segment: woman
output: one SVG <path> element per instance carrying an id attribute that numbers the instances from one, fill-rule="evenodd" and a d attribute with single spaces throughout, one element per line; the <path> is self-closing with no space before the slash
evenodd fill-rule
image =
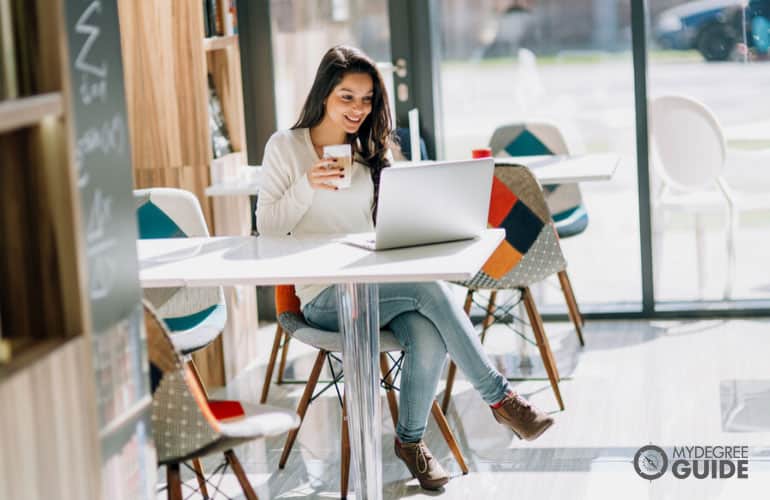
<path id="1" fill-rule="evenodd" d="M 329 50 L 322 59 L 312 87 L 296 124 L 289 130 L 276 132 L 267 143 L 263 160 L 264 176 L 257 207 L 257 224 L 259 232 L 267 235 L 352 233 L 373 231 L 376 218 L 380 172 L 390 164 L 389 139 L 391 132 L 390 112 L 384 83 L 374 63 L 358 49 L 338 45 Z M 448 482 L 449 477 L 422 440 L 441 371 L 448 353 L 488 404 L 497 420 L 525 439 L 535 439 L 553 423 L 553 419 L 531 405 L 511 390 L 506 379 L 493 368 L 478 339 L 469 318 L 457 304 L 445 283 L 378 284 L 380 325 L 389 327 L 405 349 L 401 384 L 399 421 L 396 429 L 395 452 L 425 489 L 437 489 Z M 335 287 L 320 284 L 296 287 L 305 319 L 324 330 L 339 331 Z M 350 188 L 338 189 L 333 182 L 341 178 L 343 169 L 336 160 L 323 158 L 323 146 L 350 143 L 354 157 Z"/>

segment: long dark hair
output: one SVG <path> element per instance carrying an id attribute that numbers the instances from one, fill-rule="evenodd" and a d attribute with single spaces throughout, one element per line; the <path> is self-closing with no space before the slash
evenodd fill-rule
<path id="1" fill-rule="evenodd" d="M 311 128 L 317 125 L 323 120 L 325 113 L 325 100 L 348 73 L 362 73 L 370 75 L 373 83 L 372 110 L 355 134 L 347 134 L 347 141 L 352 145 L 354 157 L 358 156 L 369 168 L 374 187 L 374 200 L 372 208 L 373 219 L 376 223 L 380 176 L 382 169 L 389 167 L 390 163 L 386 157 L 392 130 L 391 117 L 387 91 L 381 75 L 372 59 L 360 50 L 349 46 L 338 45 L 328 50 L 321 60 L 312 86 L 301 111 L 299 118 L 292 128 Z"/>

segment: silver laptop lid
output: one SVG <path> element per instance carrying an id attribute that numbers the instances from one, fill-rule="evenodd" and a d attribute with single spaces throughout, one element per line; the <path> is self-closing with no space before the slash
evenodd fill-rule
<path id="1" fill-rule="evenodd" d="M 376 232 L 376 250 L 472 238 L 479 236 L 486 227 L 490 200 L 494 163 L 492 157 L 472 160 L 444 162 L 388 168 L 383 170 L 381 175 Z"/>

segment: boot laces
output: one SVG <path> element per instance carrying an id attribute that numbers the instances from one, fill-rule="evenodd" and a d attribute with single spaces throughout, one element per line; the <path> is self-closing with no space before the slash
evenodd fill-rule
<path id="1" fill-rule="evenodd" d="M 423 474 L 427 472 L 429 468 L 428 465 L 430 460 L 433 458 L 430 452 L 423 442 L 419 442 L 409 446 L 414 449 L 415 457 L 415 464 L 420 474 Z"/>
<path id="2" fill-rule="evenodd" d="M 531 411 L 531 404 L 525 399 L 518 394 L 513 395 L 515 396 L 510 397 L 508 405 L 512 408 L 515 413 L 521 417 L 526 417 L 530 419 L 534 417 L 534 412 Z"/>

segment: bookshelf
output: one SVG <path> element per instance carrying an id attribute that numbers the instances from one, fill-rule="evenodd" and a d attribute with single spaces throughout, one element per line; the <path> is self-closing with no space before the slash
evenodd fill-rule
<path id="1" fill-rule="evenodd" d="M 204 39 L 204 50 L 209 51 L 224 50 L 230 47 L 238 47 L 238 35 L 228 35 L 224 36 L 209 37 Z"/>
<path id="2" fill-rule="evenodd" d="M 133 0 L 118 0 L 129 124 L 132 140 L 134 188 L 175 187 L 189 190 L 197 196 L 212 235 L 249 235 L 251 228 L 249 197 L 208 198 L 204 189 L 211 184 L 211 172 L 236 169 L 245 164 L 245 133 L 239 45 L 238 35 L 233 33 L 207 37 L 207 9 L 201 1 L 173 0 L 162 2 L 137 2 Z M 208 388 L 220 386 L 246 366 L 256 355 L 256 290 L 252 287 L 225 287 L 228 312 L 227 328 L 219 340 L 192 356 Z M 232 152 L 215 159 L 209 123 L 209 73 L 218 97 Z M 230 0 L 209 0 L 221 17 Z M 224 19 L 216 22 L 225 27 L 233 24 Z"/>
<path id="3" fill-rule="evenodd" d="M 135 247 L 135 218 L 130 192 L 120 177 L 130 175 L 130 160 L 125 153 L 128 138 L 121 124 L 125 114 L 115 0 L 84 1 L 80 0 L 0 0 L 0 54 L 0 231 L 0 352 L 0 437 L 4 458 L 0 463 L 0 498 L 32 498 L 83 499 L 116 498 L 114 491 L 133 499 L 154 498 L 155 456 L 150 437 L 148 375 L 139 302 Z"/>
<path id="4" fill-rule="evenodd" d="M 8 132 L 33 126 L 39 123 L 48 117 L 57 118 L 61 116 L 63 112 L 63 107 L 62 96 L 60 92 L 50 92 L 50 93 L 23 98 L 0 101 L 0 133 Z"/>

